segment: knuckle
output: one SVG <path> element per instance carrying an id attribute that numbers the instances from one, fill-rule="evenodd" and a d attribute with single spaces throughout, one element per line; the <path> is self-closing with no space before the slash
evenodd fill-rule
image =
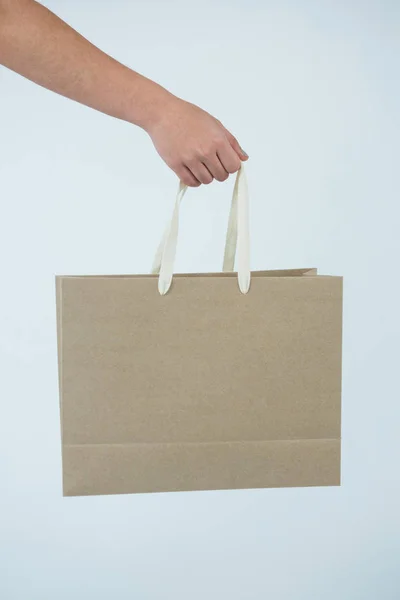
<path id="1" fill-rule="evenodd" d="M 178 175 L 181 181 L 186 185 L 190 187 L 193 187 L 197 186 L 197 182 L 195 178 L 188 173 L 184 171 L 183 172 L 181 171 Z"/>
<path id="2" fill-rule="evenodd" d="M 224 172 L 223 174 L 222 172 L 218 179 L 218 181 L 221 181 L 222 182 L 227 180 L 229 176 L 229 173 L 228 172 Z"/>
<path id="3" fill-rule="evenodd" d="M 240 168 L 241 164 L 239 159 L 236 161 L 231 161 L 233 162 L 229 165 L 227 169 L 228 173 L 233 174 L 237 172 Z"/>
<path id="4" fill-rule="evenodd" d="M 202 157 L 207 159 L 211 159 L 215 157 L 219 148 L 221 144 L 221 140 L 219 138 L 215 138 L 210 141 L 202 150 Z"/>
<path id="5" fill-rule="evenodd" d="M 228 146 L 228 141 L 226 137 L 227 136 L 221 136 L 216 139 L 214 143 L 215 143 L 215 147 L 219 150 L 223 149 Z"/>
<path id="6" fill-rule="evenodd" d="M 208 185 L 213 182 L 213 178 L 212 176 L 208 174 L 209 175 L 204 175 L 203 179 L 203 183 L 206 185 Z"/>
<path id="7" fill-rule="evenodd" d="M 204 160 L 208 160 L 208 161 L 212 160 L 216 153 L 215 149 L 214 147 L 210 147 L 204 150 L 203 151 L 201 157 Z"/>
<path id="8" fill-rule="evenodd" d="M 198 162 L 197 157 L 196 157 L 192 155 L 187 155 L 183 160 L 183 164 L 190 168 L 192 167 Z"/>
<path id="9" fill-rule="evenodd" d="M 226 179 L 225 176 L 224 172 L 222 170 L 218 170 L 218 172 L 214 175 L 216 180 L 220 182 L 224 181 Z"/>

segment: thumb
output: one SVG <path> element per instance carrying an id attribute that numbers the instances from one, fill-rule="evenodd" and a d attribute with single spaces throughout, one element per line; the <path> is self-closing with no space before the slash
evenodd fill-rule
<path id="1" fill-rule="evenodd" d="M 227 130 L 225 130 L 228 140 L 233 149 L 237 154 L 242 161 L 247 161 L 249 157 L 247 153 L 242 149 L 237 139 Z"/>

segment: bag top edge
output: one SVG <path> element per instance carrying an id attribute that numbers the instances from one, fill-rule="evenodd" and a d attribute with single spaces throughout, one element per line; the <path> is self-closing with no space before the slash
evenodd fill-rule
<path id="1" fill-rule="evenodd" d="M 326 275 L 318 274 L 316 269 L 287 269 L 283 270 L 251 271 L 251 277 L 263 277 L 296 278 L 301 277 L 313 278 L 315 277 L 322 278 L 342 278 L 342 276 L 332 275 Z M 56 280 L 71 279 L 80 279 L 84 278 L 91 279 L 101 279 L 108 278 L 113 279 L 117 278 L 124 279 L 132 279 L 136 278 L 147 279 L 157 279 L 159 275 L 142 273 L 143 274 L 73 274 L 59 274 L 55 275 Z M 174 274 L 174 278 L 211 278 L 228 278 L 237 277 L 237 273 L 210 272 L 208 273 L 178 273 Z"/>

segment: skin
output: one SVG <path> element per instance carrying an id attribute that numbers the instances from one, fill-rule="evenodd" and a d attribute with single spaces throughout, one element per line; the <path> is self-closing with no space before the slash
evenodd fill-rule
<path id="1" fill-rule="evenodd" d="M 200 108 L 177 97 L 156 83 L 126 67 L 100 50 L 42 5 L 32 0 L 0 0 L 0 63 L 43 87 L 104 113 L 141 127 L 149 134 L 156 149 L 161 157 L 183 182 L 192 187 L 210 183 L 214 180 L 223 181 L 232 173 L 238 171 L 240 164 L 248 158 L 233 135 L 215 118 Z"/>

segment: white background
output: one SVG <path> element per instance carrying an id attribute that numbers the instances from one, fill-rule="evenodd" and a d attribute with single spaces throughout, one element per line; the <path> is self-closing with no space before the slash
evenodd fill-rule
<path id="1" fill-rule="evenodd" d="M 399 235 L 399 104 L 400 6 L 397 1 L 181 0 L 48 1 L 48 6 L 110 54 L 216 115 L 235 133 L 251 157 L 248 167 L 252 214 L 253 268 L 318 267 L 321 272 L 345 276 L 343 412 L 343 487 L 328 489 L 273 490 L 62 499 L 55 321 L 54 274 L 147 272 L 174 199 L 176 181 L 141 131 L 52 94 L 1 68 L 0 79 L 0 597 L 4 600 L 137 599 L 328 600 L 394 600 L 400 597 L 400 532 Z M 185 204 L 177 270 L 219 270 L 232 181 L 191 192 Z"/>

